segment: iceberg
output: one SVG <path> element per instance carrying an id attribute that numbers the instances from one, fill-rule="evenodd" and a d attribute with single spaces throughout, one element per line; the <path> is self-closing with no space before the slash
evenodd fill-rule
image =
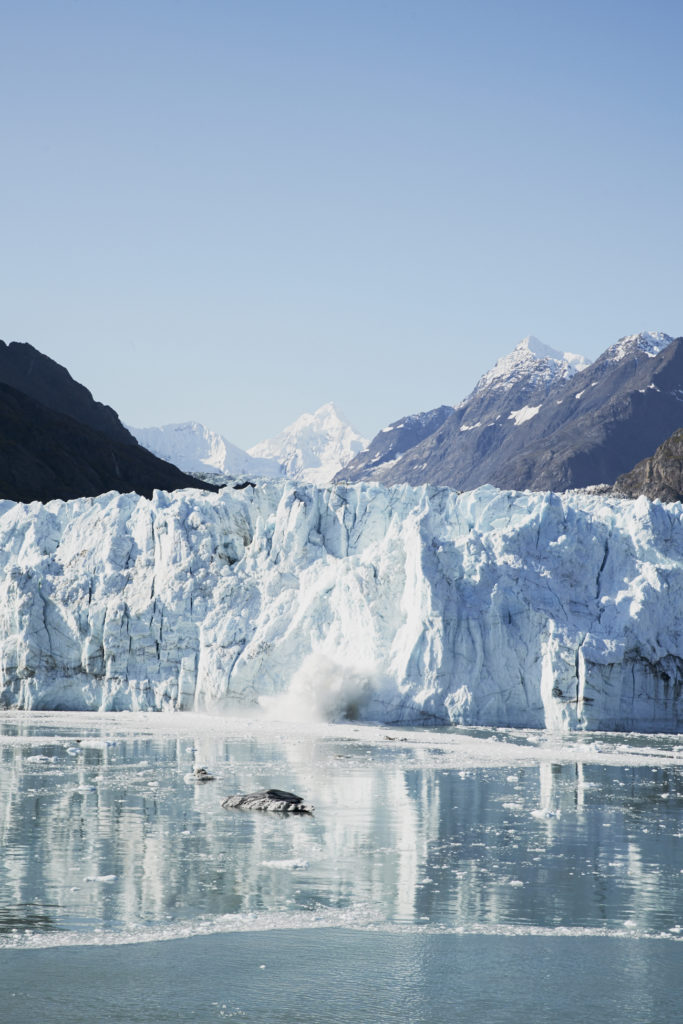
<path id="1" fill-rule="evenodd" d="M 430 485 L 385 487 L 375 483 L 317 486 L 284 479 L 260 479 L 253 485 L 214 494 L 195 490 L 154 493 L 153 499 L 115 493 L 63 502 L 0 505 L 0 707 L 51 710 L 189 710 L 233 714 L 261 705 L 266 713 L 285 718 L 355 719 L 389 724 L 486 725 L 558 729 L 680 732 L 683 670 L 683 506 L 578 493 L 510 492 L 487 486 L 463 493 Z"/>

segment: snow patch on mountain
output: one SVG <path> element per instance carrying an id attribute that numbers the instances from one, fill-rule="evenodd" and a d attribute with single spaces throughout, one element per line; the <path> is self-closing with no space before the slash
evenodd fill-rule
<path id="1" fill-rule="evenodd" d="M 373 721 L 661 731 L 680 731 L 683 711 L 683 506 L 593 496 L 499 491 L 489 485 L 461 495 L 447 488 L 359 484 L 319 488 L 287 480 L 266 480 L 242 490 L 155 492 L 153 500 L 116 493 L 64 503 L 0 506 L 0 706 L 30 709 L 210 709 L 227 712 L 287 694 L 304 715 L 354 716 Z"/>
<path id="2" fill-rule="evenodd" d="M 516 426 L 531 419 L 539 413 L 541 406 L 525 406 L 519 409 L 511 411 L 507 419 L 513 420 Z"/>
<path id="3" fill-rule="evenodd" d="M 228 476 L 251 475 L 269 477 L 281 476 L 283 472 L 281 464 L 276 459 L 256 458 L 229 442 L 225 437 L 197 422 L 191 421 L 158 427 L 141 428 L 133 427 L 128 428 L 139 443 L 153 453 L 187 472 L 218 473 Z"/>
<path id="4" fill-rule="evenodd" d="M 288 477 L 322 485 L 327 483 L 359 453 L 367 447 L 368 440 L 358 434 L 334 404 L 330 402 L 320 407 L 315 413 L 305 413 L 275 437 L 254 446 L 247 451 L 252 456 L 276 461 L 282 464 Z"/>

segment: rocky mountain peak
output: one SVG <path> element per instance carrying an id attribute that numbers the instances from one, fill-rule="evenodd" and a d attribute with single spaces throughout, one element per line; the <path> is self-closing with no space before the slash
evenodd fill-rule
<path id="1" fill-rule="evenodd" d="M 674 338 L 663 332 L 640 332 L 641 333 L 626 336 L 620 339 L 606 350 L 601 359 L 606 361 L 617 362 L 625 358 L 643 355 L 653 358 L 670 345 Z"/>
<path id="2" fill-rule="evenodd" d="M 526 379 L 535 386 L 544 382 L 550 384 L 570 377 L 590 365 L 590 361 L 583 356 L 567 352 L 561 352 L 545 344 L 533 335 L 528 335 L 511 352 L 499 359 L 489 371 L 482 375 L 470 397 L 482 392 L 494 389 L 508 390 Z"/>

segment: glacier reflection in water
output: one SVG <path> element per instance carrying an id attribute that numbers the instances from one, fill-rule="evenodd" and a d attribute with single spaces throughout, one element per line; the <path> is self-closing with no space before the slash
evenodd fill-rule
<path id="1" fill-rule="evenodd" d="M 605 933 L 638 936 L 683 936 L 683 751 L 675 737 L 616 737 L 552 739 L 544 734 L 471 730 L 395 732 L 364 726 L 300 729 L 252 721 L 241 723 L 200 719 L 190 715 L 76 715 L 12 713 L 0 717 L 0 946 L 123 941 L 255 928 L 343 925 L 348 927 L 506 932 Z M 276 785 L 300 793 L 317 808 L 310 818 L 222 810 L 225 795 Z M 185 778 L 196 762 L 216 771 L 217 781 L 196 785 Z"/>

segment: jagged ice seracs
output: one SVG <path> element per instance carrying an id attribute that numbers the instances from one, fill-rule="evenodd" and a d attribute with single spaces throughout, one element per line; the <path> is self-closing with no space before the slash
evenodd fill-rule
<path id="1" fill-rule="evenodd" d="M 386 723 L 469 724 L 562 728 L 679 731 L 683 656 L 683 506 L 574 494 L 506 492 L 487 486 L 466 493 L 430 486 L 335 485 L 322 488 L 283 479 L 258 481 L 242 490 L 155 492 L 153 500 L 114 493 L 66 502 L 0 505 L 0 706 L 30 709 L 206 710 L 228 714 L 260 705 L 280 717 L 355 718 Z"/>

